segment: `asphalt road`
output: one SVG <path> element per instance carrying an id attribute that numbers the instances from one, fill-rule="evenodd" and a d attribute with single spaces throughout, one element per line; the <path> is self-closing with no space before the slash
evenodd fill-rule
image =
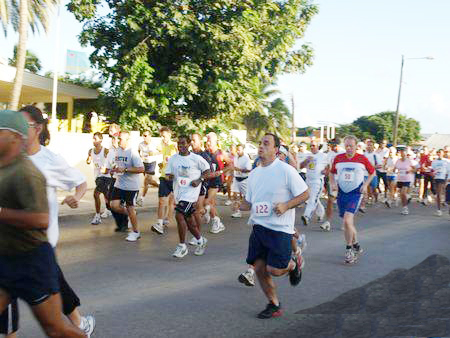
<path id="1" fill-rule="evenodd" d="M 193 255 L 193 248 L 183 260 L 174 259 L 171 255 L 178 241 L 175 224 L 170 224 L 167 235 L 159 236 L 149 230 L 155 219 L 154 209 L 140 212 L 138 216 L 143 237 L 135 244 L 124 241 L 125 235 L 113 232 L 113 220 L 109 219 L 99 226 L 89 225 L 90 215 L 76 215 L 65 217 L 61 220 L 62 234 L 57 253 L 58 258 L 67 279 L 82 299 L 82 313 L 92 313 L 96 316 L 97 325 L 94 337 L 227 337 L 258 336 L 282 328 L 286 323 L 298 319 L 293 313 L 329 301 L 344 292 L 363 285 L 390 272 L 396 268 L 411 268 L 432 254 L 440 254 L 450 258 L 449 234 L 450 224 L 448 214 L 441 218 L 434 216 L 434 209 L 416 204 L 411 205 L 409 217 L 400 215 L 400 208 L 387 209 L 381 204 L 369 208 L 367 214 L 357 216 L 360 242 L 366 251 L 356 266 L 345 266 L 343 262 L 344 248 L 343 232 L 336 229 L 329 233 L 322 232 L 315 223 L 304 228 L 300 223 L 301 209 L 297 209 L 298 228 L 307 235 L 308 246 L 305 253 L 306 264 L 301 284 L 294 288 L 290 286 L 287 277 L 277 278 L 278 291 L 285 313 L 283 317 L 267 320 L 258 320 L 256 315 L 267 303 L 259 287 L 247 287 L 237 282 L 237 276 L 246 269 L 245 259 L 250 228 L 246 223 L 247 219 L 231 219 L 228 207 L 219 207 L 227 231 L 216 235 L 207 233 L 208 247 L 204 256 L 198 257 Z M 21 303 L 21 324 L 20 337 L 44 337 L 38 325 L 31 315 L 25 304 Z M 336 218 L 336 223 L 339 230 L 340 221 Z"/>

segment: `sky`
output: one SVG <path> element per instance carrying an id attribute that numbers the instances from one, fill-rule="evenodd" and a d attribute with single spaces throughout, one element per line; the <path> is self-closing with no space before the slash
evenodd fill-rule
<path id="1" fill-rule="evenodd" d="M 405 58 L 400 106 L 400 113 L 420 121 L 423 133 L 450 133 L 450 24 L 448 20 L 450 12 L 450 0 L 314 0 L 319 7 L 319 14 L 314 16 L 304 36 L 297 44 L 309 43 L 314 50 L 314 64 L 303 74 L 292 74 L 280 76 L 277 85 L 288 105 L 293 95 L 295 110 L 295 123 L 297 127 L 314 126 L 323 121 L 337 124 L 350 123 L 360 116 L 396 109 L 399 86 L 402 54 Z M 93 50 L 81 47 L 77 38 L 83 26 L 62 6 L 61 11 L 59 58 L 59 69 L 64 71 L 66 49 L 89 52 Z M 55 63 L 56 19 L 48 34 L 30 35 L 28 49 L 38 55 L 43 65 L 43 72 L 53 70 Z M 13 47 L 19 37 L 10 30 L 6 38 L 0 33 L 0 57 L 6 59 L 12 56 Z M 418 58 L 433 56 L 433 61 Z"/>

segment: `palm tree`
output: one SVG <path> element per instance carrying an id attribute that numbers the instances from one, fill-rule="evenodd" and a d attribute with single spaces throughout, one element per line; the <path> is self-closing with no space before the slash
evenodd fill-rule
<path id="1" fill-rule="evenodd" d="M 47 33 L 50 22 L 50 17 L 56 7 L 59 3 L 59 0 L 20 0 L 19 4 L 13 0 L 0 0 L 0 19 L 6 36 L 8 26 L 12 24 L 13 29 L 19 33 L 19 41 L 17 47 L 16 74 L 9 104 L 10 109 L 17 109 L 21 93 L 26 56 L 26 49 L 28 26 L 30 26 L 33 33 L 38 30 L 40 24 Z"/>
<path id="2" fill-rule="evenodd" d="M 42 68 L 41 62 L 40 61 L 38 57 L 32 52 L 28 50 L 26 52 L 25 69 L 32 73 L 38 73 Z M 13 57 L 8 60 L 8 64 L 11 66 L 16 66 L 17 60 L 17 44 L 14 48 Z"/>

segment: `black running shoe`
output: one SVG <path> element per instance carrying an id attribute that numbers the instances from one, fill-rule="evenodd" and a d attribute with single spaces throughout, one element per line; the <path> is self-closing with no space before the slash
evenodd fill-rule
<path id="1" fill-rule="evenodd" d="M 261 312 L 257 315 L 257 318 L 262 319 L 267 319 L 275 317 L 279 317 L 282 315 L 281 304 L 281 303 L 277 306 L 272 303 L 269 303 L 266 307 L 266 309 Z"/>
<path id="2" fill-rule="evenodd" d="M 296 286 L 300 283 L 302 276 L 302 269 L 301 264 L 302 264 L 301 260 L 302 260 L 301 256 L 299 261 L 299 256 L 295 255 L 294 256 L 293 258 L 292 258 L 295 263 L 295 268 L 289 272 L 289 281 L 292 286 Z"/>
<path id="3" fill-rule="evenodd" d="M 359 211 L 359 212 L 364 213 L 362 214 L 366 213 L 366 212 L 365 208 L 361 208 L 360 206 Z"/>

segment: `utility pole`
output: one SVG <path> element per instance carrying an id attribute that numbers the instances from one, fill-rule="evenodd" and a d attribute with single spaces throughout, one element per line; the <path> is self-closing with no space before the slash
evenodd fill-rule
<path id="1" fill-rule="evenodd" d="M 397 146 L 398 136 L 399 116 L 399 109 L 401 92 L 402 82 L 403 71 L 404 61 L 404 55 L 402 55 L 401 70 L 400 76 L 400 80 L 398 96 L 397 105 L 394 123 L 393 134 L 393 142 L 394 146 Z"/>

